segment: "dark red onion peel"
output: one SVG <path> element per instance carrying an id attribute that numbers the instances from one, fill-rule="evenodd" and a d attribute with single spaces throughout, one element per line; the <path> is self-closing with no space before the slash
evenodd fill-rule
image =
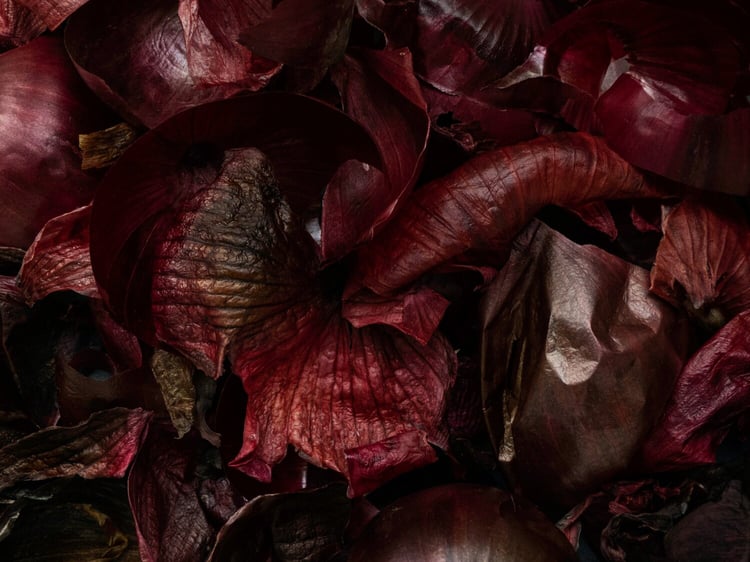
<path id="1" fill-rule="evenodd" d="M 589 4 L 550 27 L 525 63 L 482 93 L 483 99 L 502 105 L 506 104 L 555 112 L 576 128 L 603 134 L 610 146 L 632 164 L 694 187 L 746 195 L 750 189 L 750 165 L 746 156 L 750 146 L 750 112 L 741 89 L 734 106 L 730 104 L 744 63 L 725 21 L 706 19 L 700 10 L 676 8 L 658 3 L 623 0 L 608 0 Z"/>
<path id="2" fill-rule="evenodd" d="M 89 225 L 91 206 L 87 205 L 50 220 L 42 229 L 26 253 L 18 278 L 18 284 L 29 306 L 55 291 L 72 290 L 80 294 L 94 298 L 98 298 L 98 291 L 91 267 L 89 245 Z"/>
<path id="3" fill-rule="evenodd" d="M 651 273 L 651 291 L 678 307 L 682 307 L 711 330 L 717 329 L 737 314 L 750 309 L 750 222 L 742 209 L 732 199 L 716 197 L 709 201 L 702 199 L 685 199 L 666 215 L 662 227 L 664 235 L 658 247 L 655 261 Z"/>
<path id="4" fill-rule="evenodd" d="M 103 106 L 86 88 L 67 57 L 60 38 L 45 36 L 0 55 L 0 75 L 4 76 L 0 89 L 0 193 L 4 204 L 4 218 L 0 226 L 0 246 L 27 248 L 46 221 L 90 202 L 98 175 L 81 171 L 81 156 L 78 150 L 78 135 L 105 127 L 110 116 Z"/>
<path id="5" fill-rule="evenodd" d="M 19 46 L 28 42 L 35 38 L 45 31 L 46 26 L 43 20 L 24 6 L 20 4 L 15 0 L 3 0 L 0 3 L 0 51 L 5 50 Z"/>
<path id="6" fill-rule="evenodd" d="M 169 117 L 187 108 L 211 101 L 224 99 L 243 91 L 261 89 L 278 70 L 278 65 L 264 61 L 252 76 L 252 86 L 246 83 L 221 82 L 210 87 L 199 87 L 200 83 L 210 79 L 211 68 L 203 67 L 204 73 L 194 76 L 189 65 L 184 29 L 178 15 L 178 0 L 135 0 L 124 3 L 113 4 L 107 0 L 92 0 L 71 16 L 65 29 L 65 45 L 80 75 L 93 92 L 132 124 L 152 128 Z M 222 53 L 210 40 L 204 47 L 215 57 Z M 241 58 L 232 62 L 243 65 L 246 61 Z"/>

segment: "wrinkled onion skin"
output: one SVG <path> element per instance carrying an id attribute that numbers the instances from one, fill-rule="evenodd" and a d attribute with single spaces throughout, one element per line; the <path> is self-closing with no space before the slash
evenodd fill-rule
<path id="1" fill-rule="evenodd" d="M 39 230 L 49 219 L 86 204 L 92 198 L 95 176 L 82 171 L 77 135 L 106 126 L 106 112 L 85 87 L 68 59 L 60 39 L 56 37 L 41 37 L 28 44 L 0 55 L 0 184 L 0 196 L 3 202 L 3 219 L 0 225 L 0 246 L 27 248 Z"/>
<path id="2" fill-rule="evenodd" d="M 44 21 L 29 9 L 21 5 L 14 0 L 2 0 L 0 3 L 0 51 L 4 51 L 24 44 L 39 36 L 46 28 Z"/>
<path id="3" fill-rule="evenodd" d="M 391 294 L 433 268 L 453 261 L 468 252 L 497 252 L 504 249 L 529 220 L 545 205 L 575 206 L 599 199 L 649 196 L 655 194 L 641 174 L 607 147 L 603 140 L 581 133 L 561 133 L 489 152 L 474 158 L 444 178 L 437 179 L 416 192 L 402 210 L 366 248 L 366 255 L 360 255 L 353 281 L 348 289 L 352 294 L 361 284 L 379 294 Z"/>
<path id="4" fill-rule="evenodd" d="M 385 508 L 368 526 L 355 543 L 350 553 L 350 562 L 415 562 L 419 561 L 440 562 L 482 561 L 495 562 L 571 562 L 579 559 L 561 532 L 554 527 L 537 508 L 502 490 L 486 486 L 466 484 L 452 484 L 429 489 L 404 497 Z"/>

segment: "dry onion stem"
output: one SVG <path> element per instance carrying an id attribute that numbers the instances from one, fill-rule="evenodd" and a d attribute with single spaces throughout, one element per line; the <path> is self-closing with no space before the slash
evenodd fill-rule
<path id="1" fill-rule="evenodd" d="M 79 145 L 81 152 L 83 170 L 104 168 L 110 166 L 135 140 L 137 136 L 137 130 L 128 124 L 123 122 L 103 130 L 79 135 Z"/>

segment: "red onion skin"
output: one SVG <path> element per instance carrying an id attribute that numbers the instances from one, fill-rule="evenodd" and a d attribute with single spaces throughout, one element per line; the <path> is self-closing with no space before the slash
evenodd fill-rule
<path id="1" fill-rule="evenodd" d="M 603 140 L 583 133 L 561 133 L 489 152 L 474 158 L 447 176 L 436 180 L 416 192 L 401 211 L 363 251 L 347 292 L 351 294 L 364 285 L 379 294 L 392 294 L 433 268 L 454 261 L 468 252 L 497 252 L 506 247 L 529 220 L 546 205 L 577 206 L 594 200 L 654 196 L 658 195 L 640 173 L 606 146 Z"/>

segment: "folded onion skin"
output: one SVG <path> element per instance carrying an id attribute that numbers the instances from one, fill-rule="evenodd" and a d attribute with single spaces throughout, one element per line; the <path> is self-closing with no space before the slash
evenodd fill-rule
<path id="1" fill-rule="evenodd" d="M 733 318 L 717 332 L 696 352 L 692 355 L 677 378 L 662 418 L 643 446 L 640 465 L 643 470 L 650 471 L 677 470 L 716 462 L 718 449 L 733 427 L 741 426 L 742 417 L 747 416 L 750 406 L 750 310 L 746 310 Z"/>
<path id="2" fill-rule="evenodd" d="M 376 166 L 380 164 L 376 150 L 365 131 L 349 118 L 327 105 L 307 97 L 279 92 L 267 92 L 205 104 L 179 114 L 139 138 L 108 171 L 103 179 L 92 207 L 91 230 L 92 267 L 104 299 L 124 325 L 146 340 L 154 340 L 149 298 L 151 281 L 145 264 L 154 240 L 149 231 L 155 226 L 172 220 L 178 209 L 177 204 L 186 192 L 196 193 L 211 183 L 200 175 L 191 179 L 181 172 L 185 155 L 196 149 L 199 153 L 206 149 L 223 159 L 224 151 L 254 146 L 268 157 L 282 193 L 294 213 L 307 217 L 310 209 L 320 202 L 321 195 L 328 181 L 342 162 L 355 159 Z"/>
<path id="3" fill-rule="evenodd" d="M 648 272 L 592 245 L 579 245 L 541 223 L 534 222 L 514 242 L 510 259 L 486 290 L 481 308 L 483 332 L 482 351 L 482 403 L 490 434 L 508 474 L 527 497 L 541 505 L 568 508 L 601 485 L 627 473 L 637 461 L 639 452 L 652 429 L 658 424 L 690 347 L 690 327 L 686 316 L 648 292 Z"/>
<path id="4" fill-rule="evenodd" d="M 201 84 L 212 77 L 204 75 L 193 75 L 190 68 L 184 30 L 178 14 L 178 0 L 140 0 L 122 3 L 94 0 L 86 4 L 69 19 L 65 29 L 65 45 L 79 73 L 89 87 L 127 121 L 136 126 L 152 128 L 171 116 L 185 109 L 208 102 L 227 98 L 244 91 L 260 89 L 268 83 L 278 67 L 263 60 L 243 83 L 228 81 L 206 86 Z"/>
<path id="5" fill-rule="evenodd" d="M 26 43 L 43 33 L 46 28 L 44 21 L 29 9 L 21 5 L 14 0 L 3 0 L 0 4 L 0 51 L 2 51 L 16 47 Z"/>
<path id="6" fill-rule="evenodd" d="M 746 32 L 738 33 L 737 28 L 747 28 L 747 13 L 734 2 L 715 2 L 709 9 L 686 3 L 605 0 L 592 2 L 551 26 L 523 64 L 480 93 L 485 101 L 554 113 L 576 128 L 603 135 L 610 147 L 635 166 L 699 189 L 745 195 L 750 188 L 750 167 L 747 156 L 750 145 L 750 109 L 747 104 L 747 84 L 741 83 L 748 66 L 742 55 L 747 49 Z"/>
<path id="7" fill-rule="evenodd" d="M 711 330 L 718 329 L 736 315 L 750 309 L 750 225 L 747 215 L 732 199 L 713 196 L 712 200 L 685 199 L 665 216 L 662 229 L 663 235 L 658 247 L 654 264 L 651 270 L 651 291 L 676 306 L 683 307 L 700 322 Z"/>
<path id="8" fill-rule="evenodd" d="M 71 290 L 92 298 L 98 298 L 98 292 L 91 268 L 89 252 L 89 232 L 90 204 L 51 219 L 41 230 L 27 251 L 19 273 L 17 282 L 29 306 L 56 291 Z"/>

